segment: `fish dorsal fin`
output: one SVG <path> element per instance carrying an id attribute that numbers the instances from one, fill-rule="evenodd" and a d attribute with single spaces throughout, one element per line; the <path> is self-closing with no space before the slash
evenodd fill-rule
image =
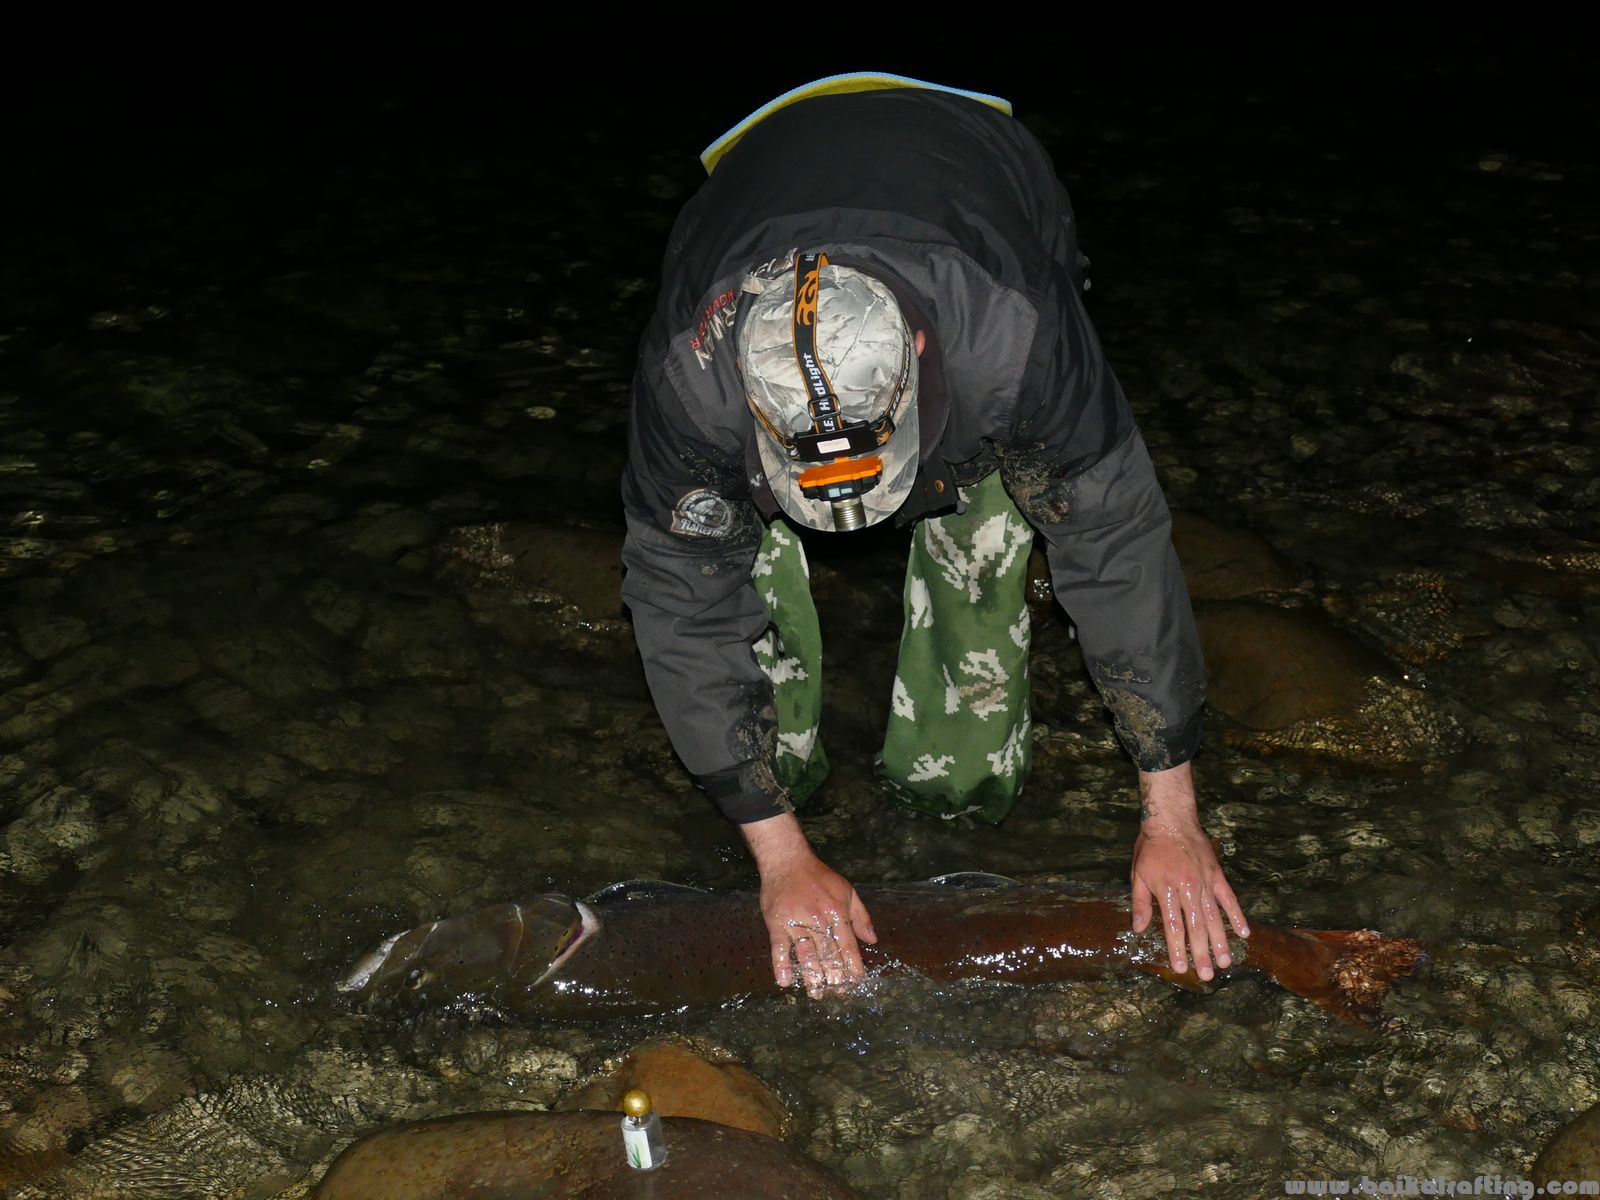
<path id="1" fill-rule="evenodd" d="M 591 904 L 607 904 L 674 896 L 707 894 L 709 889 L 655 879 L 636 879 L 616 882 L 600 889 L 584 899 Z"/>
<path id="2" fill-rule="evenodd" d="M 992 873 L 976 871 L 965 871 L 944 874 L 930 879 L 929 883 L 960 889 L 976 889 L 1023 886 L 1020 880 Z"/>

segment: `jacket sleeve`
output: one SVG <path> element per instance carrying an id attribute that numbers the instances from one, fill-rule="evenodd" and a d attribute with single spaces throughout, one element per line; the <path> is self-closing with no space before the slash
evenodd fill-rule
<path id="1" fill-rule="evenodd" d="M 1151 458 L 1077 295 L 1076 286 L 1061 287 L 1063 318 L 1049 336 L 1053 344 L 1037 347 L 1029 381 L 1020 398 L 1009 447 L 1002 448 L 1001 475 L 1023 514 L 1045 538 L 1054 594 L 1072 619 L 1089 672 L 1111 713 L 1120 740 L 1139 768 L 1152 772 L 1180 765 L 1197 753 L 1203 729 L 1205 670 L 1188 592 L 1171 539 L 1171 518 Z"/>
<path id="2" fill-rule="evenodd" d="M 793 809 L 773 770 L 776 727 L 771 685 L 755 658 L 752 645 L 768 625 L 768 613 L 750 574 L 764 528 L 744 484 L 742 458 L 730 447 L 718 447 L 693 423 L 666 376 L 641 366 L 635 377 L 628 454 L 622 484 L 625 518 L 623 599 L 629 608 L 649 688 L 675 750 L 692 776 L 730 819 L 745 824 Z"/>

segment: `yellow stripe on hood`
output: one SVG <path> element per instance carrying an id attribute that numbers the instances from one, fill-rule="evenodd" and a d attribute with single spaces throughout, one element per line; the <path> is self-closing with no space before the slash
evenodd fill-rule
<path id="1" fill-rule="evenodd" d="M 719 160 L 754 126 L 777 110 L 804 99 L 826 95 L 910 87 L 942 91 L 962 95 L 989 105 L 1009 116 L 1014 115 L 1010 101 L 991 95 L 882 72 L 856 72 L 825 77 L 786 92 L 760 107 L 737 123 L 702 151 L 700 159 L 709 175 Z"/>

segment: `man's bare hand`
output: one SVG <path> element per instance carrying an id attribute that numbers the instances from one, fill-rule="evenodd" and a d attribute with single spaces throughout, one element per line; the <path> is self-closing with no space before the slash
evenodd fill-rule
<path id="1" fill-rule="evenodd" d="M 874 943 L 877 939 L 868 912 L 850 882 L 816 857 L 793 815 L 785 815 L 741 826 L 761 873 L 761 911 L 768 931 L 774 977 L 780 988 L 794 983 L 796 966 L 809 997 L 819 998 L 827 988 L 855 982 L 866 974 L 858 942 Z"/>
<path id="2" fill-rule="evenodd" d="M 1159 907 L 1172 970 L 1185 973 L 1191 954 L 1200 979 L 1209 981 L 1214 976 L 1213 963 L 1224 969 L 1231 965 L 1224 914 L 1239 937 L 1249 937 L 1249 927 L 1238 901 L 1221 868 L 1215 849 L 1199 825 L 1190 766 L 1186 764 L 1161 773 L 1140 772 L 1142 815 L 1141 830 L 1134 849 L 1131 877 L 1133 930 L 1140 933 L 1150 924 L 1154 908 Z"/>

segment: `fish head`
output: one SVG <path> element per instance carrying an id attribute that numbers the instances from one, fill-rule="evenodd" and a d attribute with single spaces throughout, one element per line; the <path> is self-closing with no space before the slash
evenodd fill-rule
<path id="1" fill-rule="evenodd" d="M 590 907 L 565 895 L 551 893 L 514 903 L 501 903 L 458 916 L 431 921 L 391 937 L 361 961 L 337 986 L 341 992 L 363 991 L 373 997 L 396 1001 L 407 1007 L 418 1007 L 476 993 L 489 993 L 504 985 L 535 986 L 556 971 L 599 926 Z"/>

